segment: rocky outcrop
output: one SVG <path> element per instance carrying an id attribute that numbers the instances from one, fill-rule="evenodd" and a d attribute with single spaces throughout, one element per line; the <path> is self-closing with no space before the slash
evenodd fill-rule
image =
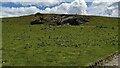
<path id="1" fill-rule="evenodd" d="M 33 21 L 29 24 L 33 25 L 38 24 L 44 24 L 38 20 L 34 20 L 36 21 Z"/>
<path id="2" fill-rule="evenodd" d="M 57 25 L 55 26 L 60 25 L 79 25 L 84 23 L 89 22 L 89 19 L 86 18 L 82 16 L 81 17 L 76 15 L 63 15 L 65 14 L 57 15 L 50 15 L 46 17 L 45 18 L 45 14 L 44 17 L 42 14 L 38 13 L 34 15 L 36 16 L 34 17 L 39 17 L 38 20 L 33 21 L 32 20 L 31 25 L 38 24 L 42 24 L 44 23 L 42 22 L 47 23 L 50 25 L 55 25 L 53 26 Z"/>
<path id="3" fill-rule="evenodd" d="M 90 22 L 89 21 L 83 18 L 79 18 L 72 16 L 62 19 L 59 23 L 58 21 L 58 25 L 68 24 L 73 25 L 78 25 L 82 24 L 86 22 Z"/>

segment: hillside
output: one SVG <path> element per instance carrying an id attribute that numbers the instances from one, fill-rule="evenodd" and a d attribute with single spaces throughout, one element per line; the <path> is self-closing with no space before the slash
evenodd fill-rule
<path id="1" fill-rule="evenodd" d="M 31 25 L 31 22 L 36 20 L 36 17 L 33 15 L 17 17 L 7 18 L 3 18 L 2 21 L 2 36 L 3 44 L 2 48 L 3 54 L 2 53 L 3 63 L 4 61 L 3 66 L 87 66 L 90 64 L 95 62 L 100 59 L 104 58 L 113 53 L 117 51 L 118 51 L 118 19 L 120 18 L 99 17 L 97 16 L 86 16 L 76 15 L 78 19 L 80 17 L 88 18 L 90 22 L 86 22 L 79 25 L 67 25 L 51 26 L 50 28 L 49 24 L 53 23 L 53 20 L 49 19 L 50 18 L 58 15 L 52 14 L 45 14 L 47 15 L 43 15 L 43 18 L 49 21 L 44 21 L 44 24 L 39 24 Z M 67 15 L 70 16 L 74 16 L 72 15 Z"/>

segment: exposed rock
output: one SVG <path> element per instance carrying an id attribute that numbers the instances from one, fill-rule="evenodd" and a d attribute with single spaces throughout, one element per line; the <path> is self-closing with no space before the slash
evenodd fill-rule
<path id="1" fill-rule="evenodd" d="M 88 21 L 84 20 L 83 18 L 82 20 L 76 17 L 72 16 L 62 19 L 59 23 L 58 21 L 58 25 L 68 24 L 69 23 L 71 25 L 79 25 Z"/>
<path id="2" fill-rule="evenodd" d="M 72 15 L 63 15 L 65 14 L 57 15 L 53 15 L 45 17 L 45 15 L 43 18 L 43 15 L 39 13 L 38 13 L 34 15 L 36 16 L 34 17 L 38 16 L 39 17 L 38 20 L 33 21 L 32 20 L 31 25 L 38 24 L 43 24 L 43 22 L 44 20 L 44 23 L 48 23 L 48 24 L 53 26 L 62 25 L 78 25 L 82 24 L 86 22 L 89 22 L 89 19 L 85 17 L 81 16 L 80 18 L 80 16 Z"/>
<path id="3" fill-rule="evenodd" d="M 41 22 L 38 21 L 40 20 L 34 20 L 36 21 L 32 21 L 31 24 L 31 25 L 40 24 L 44 24 Z"/>

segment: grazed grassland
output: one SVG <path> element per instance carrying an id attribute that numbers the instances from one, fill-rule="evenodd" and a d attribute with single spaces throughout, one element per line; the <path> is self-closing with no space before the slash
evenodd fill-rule
<path id="1" fill-rule="evenodd" d="M 35 25 L 30 25 L 30 22 L 34 20 L 36 18 L 32 15 L 30 16 L 19 17 L 13 18 L 3 18 L 2 21 L 2 26 L 3 48 L 2 46 L 3 54 L 3 62 L 6 62 L 2 64 L 5 66 L 79 66 L 85 66 L 96 61 L 100 59 L 108 56 L 108 55 L 113 53 L 118 50 L 118 18 L 97 17 L 93 16 L 87 16 L 90 18 L 90 22 L 76 26 L 54 26 L 50 28 L 49 28 L 47 24 Z M 44 17 L 48 17 L 51 15 L 44 15 Z M 51 19 L 50 22 L 52 22 Z M 42 29 L 45 28 L 47 29 Z"/>

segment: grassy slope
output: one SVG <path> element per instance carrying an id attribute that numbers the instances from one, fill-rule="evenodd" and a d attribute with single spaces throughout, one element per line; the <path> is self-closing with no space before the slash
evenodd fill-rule
<path id="1" fill-rule="evenodd" d="M 30 23 L 33 19 L 34 21 L 34 16 L 24 16 L 26 17 L 10 18 L 4 18 L 3 21 L 3 49 L 4 47 L 3 54 L 3 61 L 8 61 L 2 65 L 9 66 L 14 66 L 12 65 L 19 66 L 47 66 L 58 66 L 65 65 L 69 66 L 71 65 L 78 66 L 76 65 L 82 66 L 87 65 L 96 61 L 99 59 L 103 58 L 116 51 L 117 51 L 118 43 L 118 20 L 117 18 L 97 17 L 90 16 L 90 22 L 77 26 L 66 26 L 58 27 L 56 26 L 49 29 L 43 30 L 40 29 L 48 26 L 46 25 L 30 25 Z M 95 27 L 99 25 L 105 26 L 108 28 L 103 28 Z M 111 28 L 115 27 L 114 28 L 114 29 Z M 48 16 L 50 15 L 45 15 Z"/>

